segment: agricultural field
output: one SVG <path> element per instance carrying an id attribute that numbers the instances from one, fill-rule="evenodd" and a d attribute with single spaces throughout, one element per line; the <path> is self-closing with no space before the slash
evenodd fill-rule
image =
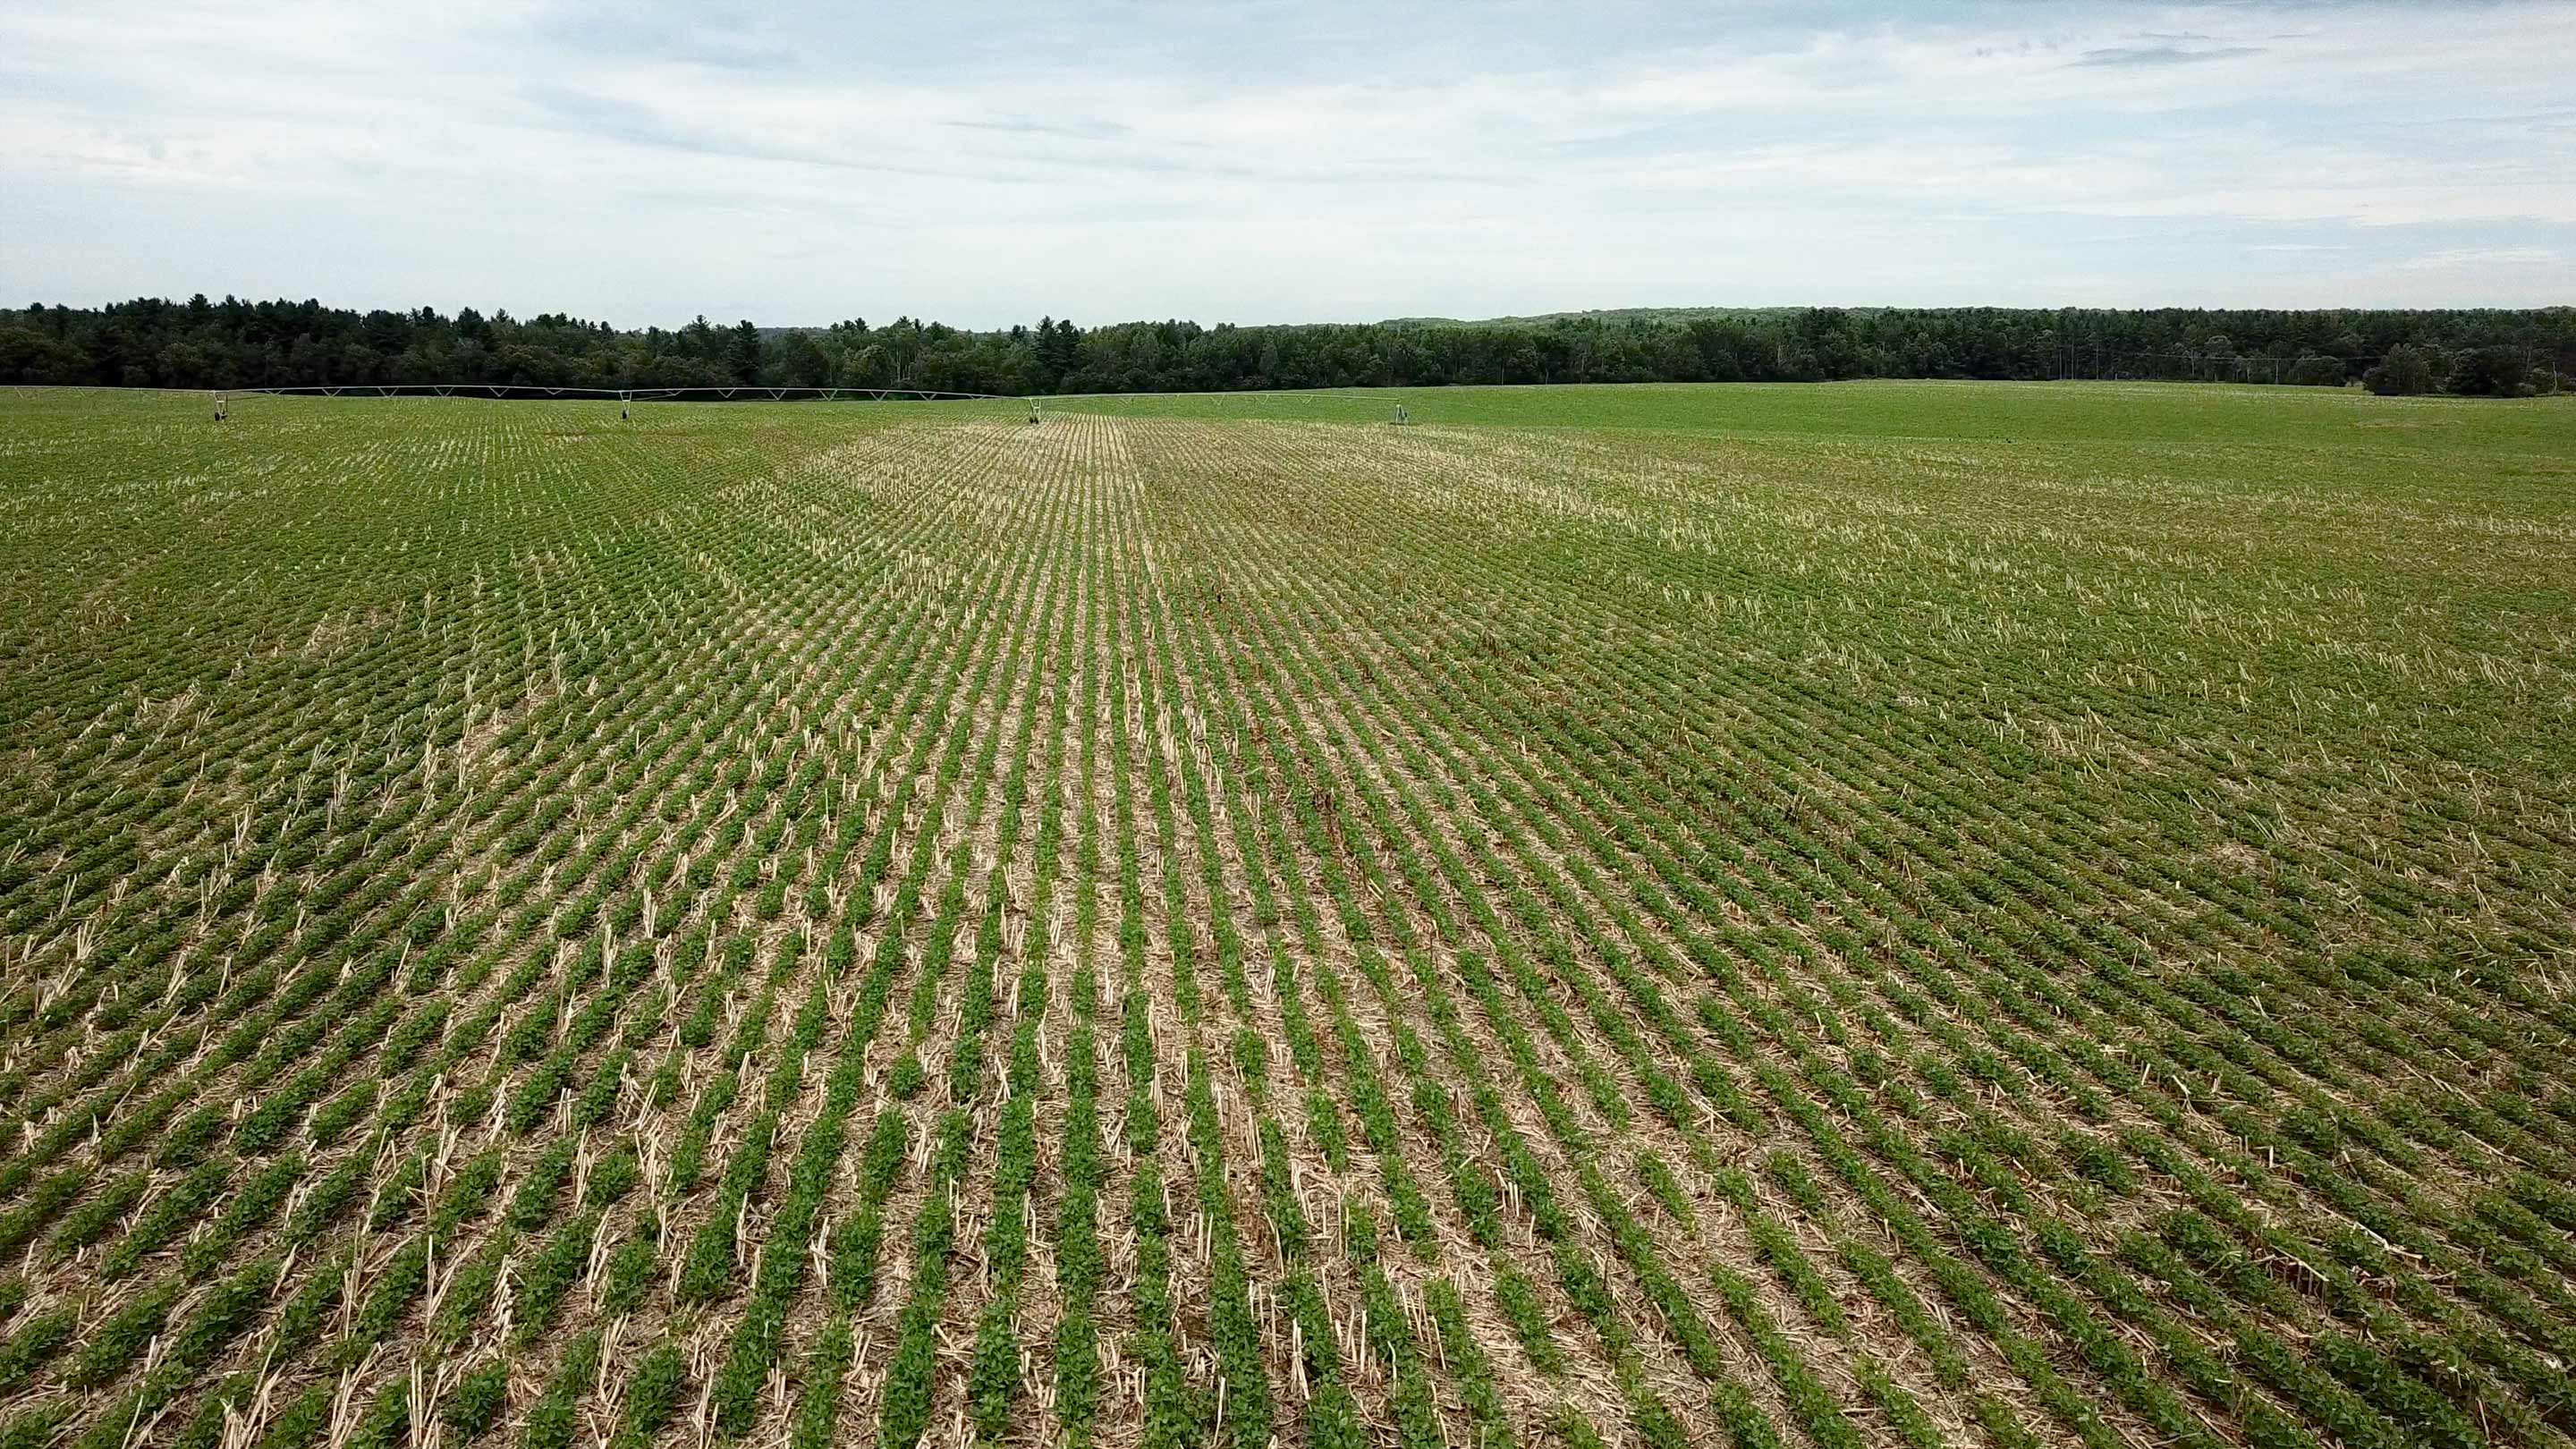
<path id="1" fill-rule="evenodd" d="M 241 398 L 221 425 L 197 396 L 0 393 L 0 1449 L 543 1449 L 870 1444 L 1337 1446 L 2567 1446 L 2576 1443 L 2576 406 L 2154 385 L 1837 384 L 1062 400 L 1035 427 L 1012 405 L 641 405 Z"/>

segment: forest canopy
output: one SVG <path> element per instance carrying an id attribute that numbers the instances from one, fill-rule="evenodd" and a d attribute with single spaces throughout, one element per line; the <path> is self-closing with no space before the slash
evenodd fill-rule
<path id="1" fill-rule="evenodd" d="M 94 309 L 42 305 L 0 310 L 0 383 L 196 388 L 337 385 L 510 384 L 611 389 L 746 385 L 923 389 L 1008 395 L 1071 393 L 1673 381 L 1817 381 L 1859 378 L 2116 378 L 2247 382 L 2504 395 L 2554 390 L 2576 366 L 2576 308 L 2411 310 L 1865 308 L 1687 309 L 1464 322 L 1437 319 L 1267 326 L 1138 321 L 1084 328 L 1054 317 L 1000 331 L 974 331 L 903 317 L 879 326 L 857 319 L 809 329 L 710 324 L 629 330 L 551 312 L 520 320 L 503 311 L 354 311 L 311 301 L 210 300 L 201 294 L 184 302 L 145 298 Z"/>

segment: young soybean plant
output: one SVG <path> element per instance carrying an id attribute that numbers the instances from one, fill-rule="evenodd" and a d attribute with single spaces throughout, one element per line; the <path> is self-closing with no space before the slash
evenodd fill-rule
<path id="1" fill-rule="evenodd" d="M 575 403 L 256 398 L 217 433 L 167 398 L 22 389 L 0 401 L 0 707 L 12 753 L 0 785 L 0 1449 L 297 1449 L 325 1445 L 917 1442 L 1680 1444 L 2561 1444 L 2576 1350 L 2576 1081 L 2561 950 L 2576 842 L 2566 511 L 2533 460 L 2576 452 L 2568 419 L 2536 400 L 2383 400 L 2324 389 L 1940 385 L 1454 389 L 1441 426 L 1389 431 L 1370 396 L 1092 398 L 1032 429 L 1007 405 L 705 406 L 621 429 Z"/>

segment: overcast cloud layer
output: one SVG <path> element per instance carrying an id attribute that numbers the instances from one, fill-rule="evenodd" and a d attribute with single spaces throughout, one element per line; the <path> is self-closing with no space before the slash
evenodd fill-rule
<path id="1" fill-rule="evenodd" d="M 916 7 L 855 17 L 834 6 L 187 3 L 181 0 L 0 0 L 0 301 L 97 303 L 139 294 L 319 297 L 341 305 L 568 311 L 630 325 L 744 317 L 779 325 L 908 312 L 981 327 L 1069 312 L 1085 323 L 1167 315 L 1248 322 L 1488 315 L 1649 304 L 2537 305 L 2576 302 L 2576 4 L 1438 5 Z"/>

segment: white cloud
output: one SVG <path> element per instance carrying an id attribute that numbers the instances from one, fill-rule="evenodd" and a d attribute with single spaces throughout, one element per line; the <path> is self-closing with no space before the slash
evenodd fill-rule
<path id="1" fill-rule="evenodd" d="M 1119 8 L 908 16 L 447 6 L 17 0 L 0 17 L 0 190 L 24 202 L 0 228 L 0 295 L 94 301 L 146 291 L 319 295 L 360 305 L 469 302 L 671 323 L 699 310 L 786 322 L 923 310 L 977 326 L 1054 312 L 1271 319 L 1662 303 L 1817 301 L 2376 301 L 2332 289 L 2457 281 L 2487 302 L 2498 277 L 2539 290 L 2501 300 L 2566 300 L 2562 246 L 2576 243 L 2576 140 L 2561 73 L 2576 50 L 2576 7 L 2363 5 L 2267 14 L 2262 7 L 2000 6 L 1937 24 L 1878 13 L 1622 6 L 1574 12 Z M 2541 230 L 2539 258 L 2469 260 L 2497 229 Z"/>
<path id="2" fill-rule="evenodd" d="M 2397 264 L 2401 269 L 2419 271 L 2448 271 L 2476 267 L 2553 267 L 2565 264 L 2566 254 L 2554 248 L 2538 247 L 2503 247 L 2499 248 L 2456 248 L 2415 256 Z"/>

